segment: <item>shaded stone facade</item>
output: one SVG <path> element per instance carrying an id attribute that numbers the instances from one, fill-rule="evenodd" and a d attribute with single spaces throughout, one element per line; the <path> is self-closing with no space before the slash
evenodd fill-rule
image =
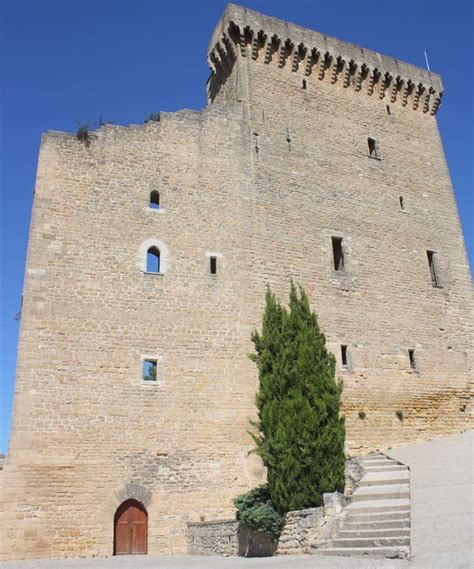
<path id="1" fill-rule="evenodd" d="M 252 351 L 250 332 L 260 324 L 267 283 L 285 301 L 291 278 L 305 287 L 331 349 L 338 359 L 338 376 L 343 379 L 348 451 L 354 454 L 462 430 L 467 427 L 470 369 L 471 281 L 457 210 L 435 118 L 443 88 L 439 76 L 370 51 L 229 4 L 216 29 L 209 48 L 208 108 L 167 113 L 142 126 L 103 126 L 86 146 L 72 134 L 51 131 L 42 136 L 25 278 L 12 433 L 7 461 L 2 472 L 0 558 L 112 555 L 114 514 L 121 502 L 132 497 L 144 504 L 148 513 L 148 549 L 149 553 L 185 553 L 187 522 L 233 516 L 232 498 L 264 479 L 264 470 L 255 455 L 249 455 L 248 419 L 254 416 L 258 372 L 246 355 Z M 160 274 L 146 273 L 146 251 L 152 245 L 160 250 Z M 157 381 L 143 381 L 142 368 L 145 359 L 156 361 Z M 341 240 L 344 270 L 334 270 L 333 238 Z M 435 252 L 438 286 L 434 286 L 426 252 Z M 150 209 L 150 193 L 160 193 L 160 209 Z M 216 258 L 217 274 L 210 274 L 210 258 Z M 347 346 L 345 365 L 341 361 L 341 345 Z"/>

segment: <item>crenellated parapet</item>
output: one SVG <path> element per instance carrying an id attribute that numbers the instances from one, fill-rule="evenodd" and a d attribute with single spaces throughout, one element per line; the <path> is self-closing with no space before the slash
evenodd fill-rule
<path id="1" fill-rule="evenodd" d="M 212 71 L 211 80 L 219 81 L 228 76 L 237 58 L 261 59 L 265 64 L 286 68 L 292 73 L 299 73 L 306 77 L 311 76 L 320 81 L 326 80 L 332 84 L 339 83 L 345 88 L 410 108 L 434 115 L 438 110 L 443 92 L 443 85 L 439 75 L 426 70 L 314 31 L 270 17 L 229 3 L 215 30 L 209 45 L 208 60 Z"/>

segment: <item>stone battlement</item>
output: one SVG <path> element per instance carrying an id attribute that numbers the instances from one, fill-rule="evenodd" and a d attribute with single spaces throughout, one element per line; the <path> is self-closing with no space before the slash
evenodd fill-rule
<path id="1" fill-rule="evenodd" d="M 208 50 L 208 62 L 214 75 L 224 75 L 239 53 L 242 57 L 263 58 L 266 64 L 274 62 L 281 68 L 288 66 L 292 72 L 299 72 L 307 76 L 315 75 L 320 81 L 327 75 L 332 83 L 341 82 L 345 88 L 351 87 L 356 91 L 388 100 L 393 103 L 397 101 L 410 108 L 434 115 L 438 110 L 443 92 L 443 85 L 439 75 L 393 58 L 325 35 L 230 3 L 226 8 L 212 35 Z"/>

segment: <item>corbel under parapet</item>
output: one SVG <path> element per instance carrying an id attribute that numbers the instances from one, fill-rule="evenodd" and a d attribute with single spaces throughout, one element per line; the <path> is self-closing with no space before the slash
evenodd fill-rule
<path id="1" fill-rule="evenodd" d="M 307 52 L 306 59 L 304 66 L 304 72 L 306 76 L 307 76 L 311 75 L 313 66 L 317 64 L 319 60 L 320 56 L 320 52 L 315 48 L 314 48 L 310 50 L 308 48 Z"/>
<path id="2" fill-rule="evenodd" d="M 355 91 L 358 92 L 362 89 L 362 84 L 367 78 L 369 74 L 369 69 L 366 64 L 362 64 L 360 67 L 356 76 L 355 83 Z"/>
<path id="3" fill-rule="evenodd" d="M 309 30 L 299 32 L 300 28 L 266 17 L 252 20 L 253 11 L 244 11 L 238 7 L 230 4 L 229 12 L 237 11 L 239 16 L 235 21 L 231 19 L 214 34 L 214 46 L 209 51 L 208 59 L 212 73 L 218 74 L 220 69 L 232 64 L 237 56 L 249 57 L 256 61 L 262 51 L 264 64 L 275 62 L 280 69 L 285 66 L 288 59 L 288 69 L 293 73 L 301 72 L 306 76 L 314 75 L 320 80 L 327 78 L 331 84 L 337 83 L 341 76 L 344 88 L 352 87 L 354 91 L 376 96 L 381 100 L 387 96 L 392 103 L 398 102 L 403 106 L 435 115 L 440 105 L 442 91 L 437 86 L 442 86 L 441 81 L 437 75 L 393 59 L 340 42 Z M 343 52 L 345 46 L 349 46 L 348 51 L 359 49 L 363 56 L 361 61 L 346 57 Z M 308 40 L 313 35 L 322 39 L 320 45 L 312 45 Z M 282 35 L 283 23 L 289 35 Z M 278 25 L 266 25 L 267 22 L 277 22 Z M 394 62 L 399 73 L 393 73 Z M 407 74 L 414 70 L 412 77 Z M 295 41 L 299 33 L 301 38 Z M 336 51 L 341 46 L 341 52 Z M 258 22 L 261 26 L 254 26 Z"/>
<path id="4" fill-rule="evenodd" d="M 294 72 L 298 71 L 300 63 L 300 62 L 304 61 L 306 55 L 307 49 L 302 43 L 293 51 L 292 67 L 292 71 Z"/>

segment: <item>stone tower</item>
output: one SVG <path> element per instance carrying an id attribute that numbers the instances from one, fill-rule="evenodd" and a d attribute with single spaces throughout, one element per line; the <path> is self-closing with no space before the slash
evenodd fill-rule
<path id="1" fill-rule="evenodd" d="M 264 479 L 261 463 L 247 455 L 252 443 L 247 433 L 249 417 L 253 416 L 258 373 L 247 355 L 252 349 L 250 333 L 260 322 L 267 283 L 283 301 L 288 295 L 290 278 L 304 286 L 338 362 L 338 376 L 343 379 L 348 449 L 352 454 L 466 429 L 470 369 L 471 289 L 469 269 L 453 192 L 435 117 L 443 90 L 440 76 L 388 57 L 230 4 L 216 27 L 209 48 L 208 106 L 203 110 L 166 113 L 142 126 L 105 126 L 81 141 L 73 134 L 51 131 L 42 137 L 28 252 L 10 449 L 1 477 L 1 558 L 111 555 L 114 550 L 114 515 L 130 499 L 147 519 L 146 542 L 149 553 L 183 553 L 187 522 L 232 515 L 232 497 Z"/>

